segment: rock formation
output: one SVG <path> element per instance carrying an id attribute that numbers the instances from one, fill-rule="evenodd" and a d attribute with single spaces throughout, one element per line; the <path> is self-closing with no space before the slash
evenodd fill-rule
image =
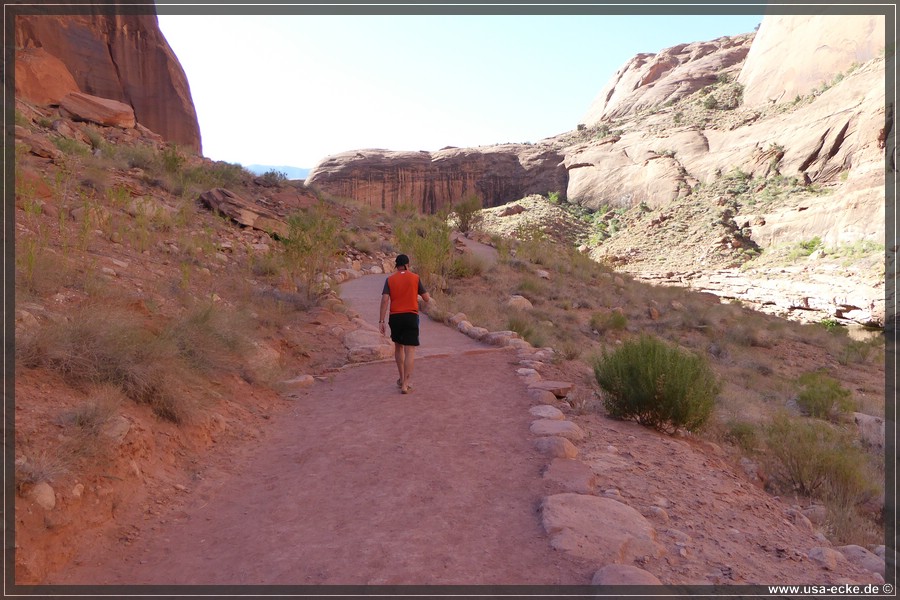
<path id="1" fill-rule="evenodd" d="M 17 15 L 15 20 L 16 66 L 16 95 L 36 104 L 56 104 L 68 93 L 76 91 L 125 103 L 133 108 L 137 122 L 160 135 L 166 140 L 201 153 L 201 143 L 199 127 L 186 76 L 180 64 L 159 29 L 155 14 L 117 14 L 95 7 L 94 14 L 76 15 Z"/>
<path id="2" fill-rule="evenodd" d="M 819 86 L 828 85 L 854 64 L 862 64 L 883 54 L 885 46 L 885 17 L 880 15 L 844 15 L 840 16 L 804 15 L 767 18 L 762 21 L 752 46 L 742 67 L 738 81 L 745 86 L 744 103 L 755 105 L 770 102 L 788 102 L 809 93 Z"/>
<path id="3" fill-rule="evenodd" d="M 753 42 L 752 33 L 739 36 L 722 37 L 712 41 L 683 44 L 664 50 L 657 54 L 638 54 L 621 67 L 597 96 L 582 120 L 583 125 L 592 126 L 602 121 L 636 113 L 642 110 L 686 97 L 715 82 L 719 74 L 728 75 L 739 69 Z"/>
<path id="4" fill-rule="evenodd" d="M 472 195 L 478 196 L 484 206 L 496 206 L 532 194 L 565 193 L 567 175 L 562 165 L 563 155 L 546 146 L 506 144 L 479 148 L 446 148 L 434 153 L 375 150 L 352 151 L 328 157 L 319 163 L 309 174 L 305 184 L 335 197 L 351 198 L 362 204 L 388 210 L 400 204 L 411 204 L 424 212 L 433 213 Z"/>

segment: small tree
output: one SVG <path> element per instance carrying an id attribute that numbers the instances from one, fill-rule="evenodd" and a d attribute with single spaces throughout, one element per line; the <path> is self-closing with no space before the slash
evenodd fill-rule
<path id="1" fill-rule="evenodd" d="M 320 293 L 325 274 L 339 253 L 340 238 L 337 234 L 339 227 L 339 221 L 329 213 L 327 208 L 321 203 L 311 208 L 291 215 L 288 220 L 288 236 L 284 239 L 285 249 L 285 258 L 288 262 L 288 271 L 299 275 L 308 299 L 313 299 Z"/>
<path id="2" fill-rule="evenodd" d="M 395 226 L 395 235 L 400 251 L 409 255 L 424 285 L 429 291 L 443 289 L 452 263 L 452 253 L 453 247 L 450 237 L 450 229 L 447 223 L 447 213 L 441 215 L 423 215 L 400 221 Z"/>
<path id="3" fill-rule="evenodd" d="M 705 424 L 712 412 L 716 397 L 721 387 L 704 357 L 668 344 L 652 336 L 642 335 L 639 339 L 627 341 L 612 353 L 606 353 L 595 362 L 594 370 L 597 381 L 605 393 L 604 406 L 611 417 L 623 419 L 632 419 L 668 433 L 673 433 L 680 427 L 694 432 Z"/>
<path id="4" fill-rule="evenodd" d="M 460 201 L 453 206 L 453 211 L 455 215 L 458 229 L 461 233 L 466 233 L 472 230 L 477 229 L 483 218 L 481 212 L 482 206 L 482 201 L 478 196 L 473 194 L 465 199 Z"/>

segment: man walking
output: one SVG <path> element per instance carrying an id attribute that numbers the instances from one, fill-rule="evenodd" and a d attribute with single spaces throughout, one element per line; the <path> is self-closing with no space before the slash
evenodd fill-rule
<path id="1" fill-rule="evenodd" d="M 409 257 L 401 253 L 395 260 L 396 272 L 387 278 L 383 287 L 380 309 L 379 327 L 382 334 L 385 334 L 385 320 L 389 308 L 390 314 L 388 321 L 391 331 L 391 338 L 395 345 L 395 358 L 399 374 L 398 384 L 403 394 L 411 393 L 410 380 L 413 370 L 415 347 L 419 345 L 419 327 L 418 298 L 420 294 L 425 302 L 431 302 L 431 298 L 424 288 L 418 275 L 409 271 Z"/>

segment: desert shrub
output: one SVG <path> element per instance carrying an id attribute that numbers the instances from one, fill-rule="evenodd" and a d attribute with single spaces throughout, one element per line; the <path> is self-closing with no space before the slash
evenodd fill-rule
<path id="1" fill-rule="evenodd" d="M 265 186 L 274 186 L 288 181 L 288 177 L 287 174 L 278 170 L 272 169 L 265 172 L 256 179 Z"/>
<path id="2" fill-rule="evenodd" d="M 704 108 L 711 110 L 715 109 L 718 105 L 718 101 L 714 95 L 710 94 L 704 99 L 703 104 Z"/>
<path id="3" fill-rule="evenodd" d="M 837 505 L 855 505 L 869 498 L 877 489 L 869 476 L 870 469 L 865 454 L 854 441 L 852 434 L 822 421 L 791 417 L 779 413 L 765 429 L 766 445 L 770 459 L 770 471 L 778 482 L 788 485 L 802 494 L 826 500 Z"/>
<path id="4" fill-rule="evenodd" d="M 856 363 L 864 363 L 868 361 L 873 353 L 878 356 L 883 354 L 884 346 L 884 340 L 880 337 L 874 337 L 867 340 L 858 340 L 848 339 L 838 358 L 839 364 L 846 365 Z"/>
<path id="5" fill-rule="evenodd" d="M 236 366 L 235 359 L 240 357 L 248 348 L 249 342 L 240 332 L 242 321 L 239 314 L 219 308 L 212 300 L 190 308 L 183 316 L 173 321 L 163 334 L 174 342 L 179 354 L 193 369 L 203 372 L 212 372 Z"/>
<path id="6" fill-rule="evenodd" d="M 177 174 L 181 171 L 185 164 L 186 158 L 177 145 L 172 144 L 168 144 L 159 151 L 159 158 L 162 167 L 165 172 L 171 174 Z"/>
<path id="7" fill-rule="evenodd" d="M 122 398 L 122 392 L 117 386 L 102 384 L 90 389 L 88 401 L 75 408 L 63 413 L 59 419 L 62 425 L 73 427 L 86 436 L 95 436 L 99 434 L 103 425 L 109 421 L 117 412 L 121 404 Z"/>
<path id="8" fill-rule="evenodd" d="M 421 215 L 399 221 L 394 229 L 398 248 L 409 256 L 426 289 L 436 291 L 445 288 L 447 276 L 450 270 L 453 246 L 450 237 L 450 229 L 445 215 Z"/>
<path id="9" fill-rule="evenodd" d="M 516 291 L 522 295 L 533 301 L 542 296 L 545 292 L 547 286 L 540 280 L 527 274 L 521 279 L 516 288 Z"/>
<path id="10" fill-rule="evenodd" d="M 182 396 L 176 388 L 177 382 L 186 380 L 183 367 L 178 358 L 178 349 L 165 338 L 145 327 L 134 314 L 110 307 L 88 306 L 76 311 L 70 321 L 47 324 L 22 338 L 16 349 L 16 358 L 24 367 L 42 367 L 58 373 L 73 384 L 111 384 L 119 387 L 127 397 L 136 402 L 146 404 L 160 417 L 175 422 L 189 421 L 195 414 L 196 405 Z"/>
<path id="11" fill-rule="evenodd" d="M 757 428 L 754 424 L 742 421 L 733 420 L 727 423 L 724 438 L 728 442 L 740 447 L 743 451 L 748 453 L 752 452 L 756 449 L 758 442 L 758 435 Z"/>
<path id="12" fill-rule="evenodd" d="M 460 201 L 453 206 L 453 214 L 457 227 L 460 232 L 465 233 L 478 228 L 482 218 L 481 210 L 482 208 L 482 201 L 478 196 L 473 194 L 465 199 Z"/>
<path id="13" fill-rule="evenodd" d="M 336 234 L 340 228 L 340 223 L 323 203 L 321 203 L 309 209 L 291 215 L 288 219 L 289 234 L 283 241 L 285 249 L 285 257 L 292 272 L 299 274 L 301 286 L 308 298 L 315 298 L 321 293 L 325 275 L 330 269 L 339 254 L 339 238 Z"/>
<path id="14" fill-rule="evenodd" d="M 90 155 L 90 148 L 83 143 L 66 137 L 53 137 L 53 142 L 60 151 L 65 155 L 85 157 Z"/>
<path id="15" fill-rule="evenodd" d="M 535 323 L 533 318 L 528 315 L 514 311 L 508 316 L 507 325 L 507 329 L 511 331 L 515 331 L 521 338 L 527 341 L 534 347 L 545 347 L 548 338 L 545 330 Z"/>
<path id="16" fill-rule="evenodd" d="M 799 391 L 797 398 L 797 403 L 805 414 L 816 418 L 829 419 L 843 413 L 851 412 L 855 407 L 850 390 L 841 386 L 840 382 L 821 371 L 815 371 L 802 374 L 797 380 Z"/>
<path id="17" fill-rule="evenodd" d="M 604 406 L 611 417 L 623 419 L 632 419 L 662 431 L 672 433 L 681 427 L 691 432 L 702 428 L 712 413 L 716 397 L 721 387 L 704 357 L 668 344 L 655 337 L 643 335 L 637 339 L 627 341 L 611 353 L 605 352 L 594 364 L 595 376 L 604 393 Z"/>
<path id="18" fill-rule="evenodd" d="M 621 311 L 598 312 L 592 313 L 589 324 L 591 329 L 599 334 L 603 334 L 607 331 L 614 330 L 624 330 L 627 326 L 627 318 Z"/>
<path id="19" fill-rule="evenodd" d="M 453 278 L 466 278 L 480 275 L 485 271 L 486 267 L 484 260 L 473 254 L 467 252 L 461 255 L 455 256 L 452 260 L 449 269 L 449 276 Z"/>

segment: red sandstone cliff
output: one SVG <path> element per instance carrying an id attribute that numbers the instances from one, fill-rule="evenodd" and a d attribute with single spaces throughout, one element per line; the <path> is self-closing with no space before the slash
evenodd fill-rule
<path id="1" fill-rule="evenodd" d="M 93 14 L 69 15 L 19 14 L 15 16 L 16 72 L 16 95 L 37 104 L 57 104 L 69 91 L 80 91 L 91 95 L 123 102 L 133 108 L 137 122 L 162 136 L 164 140 L 201 152 L 200 130 L 185 73 L 161 32 L 155 14 L 115 14 L 94 6 Z"/>

